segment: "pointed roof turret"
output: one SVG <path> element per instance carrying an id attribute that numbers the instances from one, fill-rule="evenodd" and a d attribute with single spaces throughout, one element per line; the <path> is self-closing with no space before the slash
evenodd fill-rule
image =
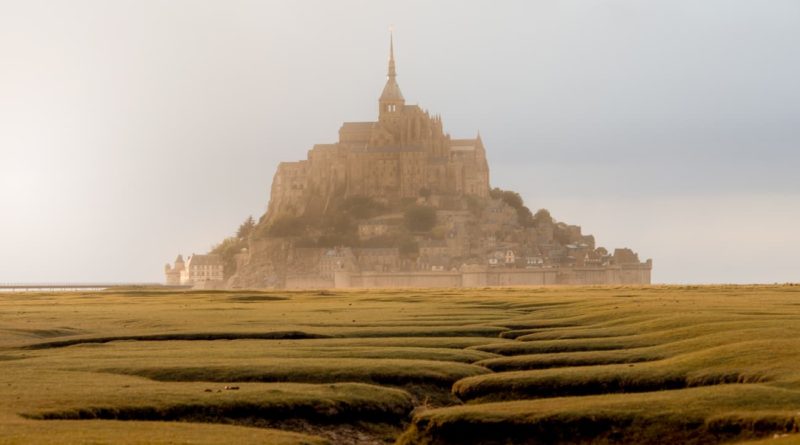
<path id="1" fill-rule="evenodd" d="M 388 66 L 387 81 L 380 98 L 380 102 L 399 102 L 404 103 L 404 98 L 396 81 L 396 67 L 393 48 L 393 36 L 390 32 L 390 46 Z"/>
<path id="2" fill-rule="evenodd" d="M 388 74 L 387 72 L 388 77 L 392 78 L 396 77 L 396 66 L 394 58 L 393 45 L 393 34 L 390 30 L 390 50 L 389 59 Z"/>

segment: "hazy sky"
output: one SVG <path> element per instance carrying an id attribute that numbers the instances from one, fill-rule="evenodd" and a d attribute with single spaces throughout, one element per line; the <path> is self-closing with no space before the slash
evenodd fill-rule
<path id="1" fill-rule="evenodd" d="M 800 2 L 793 0 L 392 1 L 224 1 L 0 0 L 0 282 L 162 281 L 163 264 L 179 254 L 201 253 L 234 231 L 242 219 L 265 212 L 272 177 L 278 162 L 302 159 L 314 143 L 335 142 L 341 121 L 374 120 L 385 76 L 389 26 L 394 24 L 399 83 L 407 100 L 442 115 L 446 129 L 455 137 L 473 137 L 479 129 L 488 151 L 492 185 L 519 191 L 532 209 L 548 208 L 557 219 L 580 225 L 606 247 L 630 247 L 654 261 L 653 282 L 800 282 Z"/>

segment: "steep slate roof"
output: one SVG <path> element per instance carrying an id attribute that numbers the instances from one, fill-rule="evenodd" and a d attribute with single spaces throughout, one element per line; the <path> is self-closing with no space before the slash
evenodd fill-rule
<path id="1" fill-rule="evenodd" d="M 369 132 L 378 124 L 375 122 L 344 122 L 340 128 L 340 132 L 353 133 Z"/>
<path id="2" fill-rule="evenodd" d="M 215 254 L 209 254 L 205 255 L 193 255 L 189 258 L 188 262 L 192 265 L 204 265 L 221 266 L 222 264 L 220 256 Z"/>
<path id="3" fill-rule="evenodd" d="M 404 98 L 396 81 L 396 70 L 393 49 L 393 39 L 390 35 L 390 48 L 389 65 L 387 78 L 387 82 L 380 97 L 380 101 L 404 101 Z"/>
<path id="4" fill-rule="evenodd" d="M 395 146 L 373 147 L 369 147 L 367 151 L 369 152 L 382 153 L 387 153 L 410 152 L 424 152 L 425 150 L 420 146 L 409 146 Z"/>
<path id="5" fill-rule="evenodd" d="M 451 139 L 450 146 L 451 150 L 458 151 L 469 151 L 474 150 L 478 145 L 478 139 Z"/>
<path id="6" fill-rule="evenodd" d="M 380 101 L 403 101 L 404 98 L 396 81 L 394 77 L 390 77 L 387 82 L 380 97 Z"/>
<path id="7" fill-rule="evenodd" d="M 390 247 L 372 248 L 366 247 L 368 248 L 360 248 L 354 249 L 354 253 L 359 257 L 368 256 L 378 256 L 395 255 L 399 255 L 399 249 L 395 247 Z"/>

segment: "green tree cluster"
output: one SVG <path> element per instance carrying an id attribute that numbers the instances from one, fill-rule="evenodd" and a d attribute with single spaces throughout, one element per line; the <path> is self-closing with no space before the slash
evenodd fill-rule
<path id="1" fill-rule="evenodd" d="M 404 222 L 407 229 L 412 232 L 429 232 L 436 224 L 436 211 L 433 207 L 418 205 L 408 207 L 404 214 Z"/>
<path id="2" fill-rule="evenodd" d="M 251 215 L 240 225 L 235 235 L 227 238 L 217 245 L 213 247 L 210 253 L 220 255 L 223 264 L 225 277 L 227 278 L 235 274 L 237 267 L 235 256 L 248 246 L 248 239 L 255 233 L 256 223 Z"/>
<path id="3" fill-rule="evenodd" d="M 525 227 L 532 227 L 534 224 L 534 220 L 533 215 L 529 208 L 525 206 L 522 197 L 516 192 L 495 188 L 490 191 L 490 196 L 495 199 L 499 199 L 516 210 L 519 224 Z"/>
<path id="4" fill-rule="evenodd" d="M 237 231 L 236 236 L 240 239 L 248 239 L 253 233 L 256 227 L 256 224 L 252 216 L 250 216 L 240 225 Z"/>
<path id="5" fill-rule="evenodd" d="M 549 211 L 545 209 L 539 209 L 533 217 L 534 225 L 549 224 L 553 224 L 553 219 Z"/>
<path id="6" fill-rule="evenodd" d="M 284 216 L 279 218 L 278 218 L 271 224 L 265 227 L 263 234 L 272 237 L 281 237 L 300 236 L 305 234 L 308 223 L 304 217 Z"/>
<path id="7" fill-rule="evenodd" d="M 354 196 L 346 199 L 341 205 L 339 211 L 348 214 L 354 218 L 359 219 L 365 219 L 377 216 L 386 212 L 386 206 L 370 197 L 366 196 Z"/>

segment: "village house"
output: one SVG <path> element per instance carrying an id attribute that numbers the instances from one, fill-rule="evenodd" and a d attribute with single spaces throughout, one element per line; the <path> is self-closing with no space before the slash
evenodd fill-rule
<path id="1" fill-rule="evenodd" d="M 419 252 L 420 256 L 432 257 L 437 256 L 444 256 L 449 254 L 449 250 L 447 242 L 443 240 L 427 240 L 419 242 Z"/>
<path id="2" fill-rule="evenodd" d="M 174 263 L 174 266 L 171 266 L 168 262 L 165 266 L 165 284 L 168 286 L 179 286 L 181 283 L 181 274 L 185 269 L 185 263 L 182 255 L 178 255 Z"/>
<path id="3" fill-rule="evenodd" d="M 333 279 L 336 272 L 344 270 L 352 270 L 356 269 L 356 260 L 351 248 L 343 248 L 338 248 L 326 249 L 322 254 L 319 261 L 320 267 L 320 276 L 327 279 Z"/>
<path id="4" fill-rule="evenodd" d="M 379 272 L 395 270 L 400 266 L 400 257 L 398 248 L 393 247 L 389 248 L 362 248 L 352 249 L 358 263 L 360 269 L 366 271 L 375 271 Z"/>
<path id="5" fill-rule="evenodd" d="M 514 267 L 518 257 L 518 253 L 515 249 L 507 248 L 502 249 L 498 249 L 490 252 L 487 258 L 487 262 L 490 267 Z"/>
<path id="6" fill-rule="evenodd" d="M 167 285 L 194 286 L 203 287 L 213 286 L 224 282 L 224 268 L 221 258 L 215 254 L 208 254 L 202 255 L 192 254 L 184 263 L 182 255 L 178 256 L 173 267 L 168 264 L 165 267 L 166 281 Z"/>
<path id="7" fill-rule="evenodd" d="M 362 222 L 358 224 L 358 235 L 360 240 L 366 240 L 388 234 L 390 230 L 390 226 L 388 221 L 384 219 L 375 219 Z"/>
<path id="8" fill-rule="evenodd" d="M 450 258 L 444 255 L 435 255 L 428 257 L 420 257 L 417 264 L 418 270 L 438 272 L 450 270 L 451 261 Z"/>

